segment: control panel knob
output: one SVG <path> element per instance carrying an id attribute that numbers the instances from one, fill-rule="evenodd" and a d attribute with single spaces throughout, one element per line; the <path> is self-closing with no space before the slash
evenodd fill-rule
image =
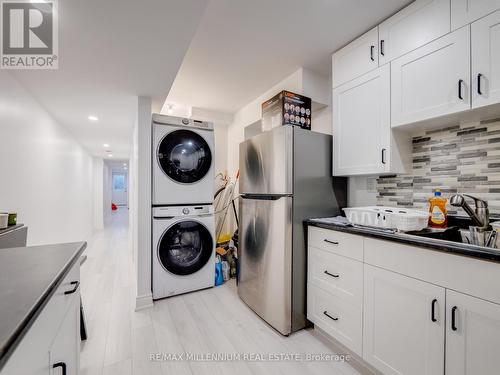
<path id="1" fill-rule="evenodd" d="M 183 120 L 182 118 L 182 122 L 184 125 L 188 125 L 189 123 L 189 119 L 185 118 Z"/>
<path id="2" fill-rule="evenodd" d="M 188 208 L 183 208 L 182 212 L 184 215 L 188 215 L 190 211 L 189 210 Z"/>

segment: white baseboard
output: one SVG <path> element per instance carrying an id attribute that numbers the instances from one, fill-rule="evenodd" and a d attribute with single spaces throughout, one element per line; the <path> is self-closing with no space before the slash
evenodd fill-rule
<path id="1" fill-rule="evenodd" d="M 152 293 L 151 293 L 139 296 L 136 297 L 136 304 L 135 311 L 137 311 L 148 308 L 152 307 L 153 305 Z"/>

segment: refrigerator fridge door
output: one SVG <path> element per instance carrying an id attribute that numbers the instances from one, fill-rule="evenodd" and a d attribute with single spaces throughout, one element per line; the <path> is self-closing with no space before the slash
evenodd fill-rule
<path id="1" fill-rule="evenodd" d="M 292 218 L 292 196 L 270 196 L 259 199 L 244 197 L 240 200 L 240 245 L 238 257 L 240 262 L 238 284 L 238 294 L 245 303 L 261 317 L 282 334 L 287 335 L 291 333 L 291 310 Z"/>
<path id="2" fill-rule="evenodd" d="M 259 194 L 293 194 L 293 126 L 281 126 L 270 131 L 257 135 L 246 141 L 240 144 L 240 182 L 239 187 L 240 193 Z"/>

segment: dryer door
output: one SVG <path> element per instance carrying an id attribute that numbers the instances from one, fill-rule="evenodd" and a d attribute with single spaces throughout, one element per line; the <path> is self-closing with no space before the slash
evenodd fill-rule
<path id="1" fill-rule="evenodd" d="M 185 220 L 174 224 L 165 231 L 159 242 L 158 249 L 158 257 L 163 267 L 168 271 L 177 275 L 189 275 L 195 273 L 205 266 L 213 255 L 213 241 L 211 233 L 204 225 L 197 221 L 191 220 Z"/>
<path id="2" fill-rule="evenodd" d="M 209 145 L 201 135 L 189 130 L 176 130 L 166 135 L 159 144 L 157 151 L 157 160 L 160 167 L 167 176 L 177 182 L 187 184 L 195 183 L 203 179 L 210 169 L 212 161 L 212 154 Z"/>

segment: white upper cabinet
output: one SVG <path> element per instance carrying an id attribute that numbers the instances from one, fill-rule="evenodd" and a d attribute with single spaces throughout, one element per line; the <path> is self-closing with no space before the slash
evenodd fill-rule
<path id="1" fill-rule="evenodd" d="M 386 375 L 428 375 L 443 374 L 444 369 L 445 305 L 445 289 L 438 286 L 365 264 L 364 269 L 364 317 L 363 340 L 363 359 Z"/>
<path id="2" fill-rule="evenodd" d="M 333 154 L 334 175 L 341 176 L 350 175 L 384 173 L 389 169 L 390 121 L 390 71 L 389 66 L 384 66 L 355 79 L 333 90 L 333 137 L 334 141 Z"/>
<path id="3" fill-rule="evenodd" d="M 471 27 L 472 49 L 472 107 L 475 108 L 493 104 L 500 103 L 500 10 L 473 23 Z"/>
<path id="4" fill-rule="evenodd" d="M 446 375 L 498 375 L 500 367 L 500 305 L 492 303 L 447 289 L 446 294 L 447 306 L 446 353 Z"/>
<path id="5" fill-rule="evenodd" d="M 379 25 L 379 61 L 380 65 L 387 63 L 440 37 L 450 32 L 450 4 L 449 0 L 417 0 L 396 14 Z"/>
<path id="6" fill-rule="evenodd" d="M 470 27 L 467 26 L 426 45 L 391 62 L 391 123 L 393 127 L 414 123 L 470 109 Z"/>
<path id="7" fill-rule="evenodd" d="M 378 28 L 376 27 L 352 42 L 340 50 L 333 54 L 332 60 L 333 68 L 332 74 L 333 76 L 333 87 L 337 87 L 378 67 Z"/>
<path id="8" fill-rule="evenodd" d="M 451 0 L 451 24 L 452 30 L 454 30 L 479 19 L 496 10 L 500 9 L 500 0 Z"/>

